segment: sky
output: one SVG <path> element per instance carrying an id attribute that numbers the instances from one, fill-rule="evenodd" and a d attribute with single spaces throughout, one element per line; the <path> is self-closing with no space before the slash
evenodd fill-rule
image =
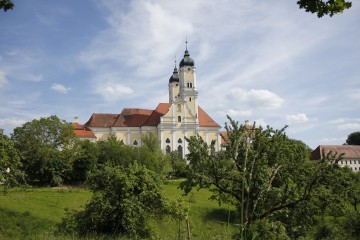
<path id="1" fill-rule="evenodd" d="M 246 120 L 279 129 L 287 125 L 286 133 L 289 137 L 300 140 L 313 149 L 320 145 L 344 144 L 349 134 L 360 130 L 360 0 L 354 0 L 352 8 L 332 17 L 326 16 L 320 19 L 298 7 L 295 0 L 226 0 L 222 1 L 202 0 L 171 1 L 167 0 L 137 0 L 129 1 L 107 0 L 46 0 L 14 0 L 14 11 L 0 12 L 0 128 L 4 129 L 6 134 L 11 134 L 14 128 L 34 119 L 55 115 L 71 123 L 76 115 L 82 125 L 95 113 L 120 113 L 123 108 L 155 109 L 159 102 L 168 102 L 168 81 L 173 71 L 176 59 L 178 65 L 184 55 L 186 37 L 189 52 L 197 70 L 197 89 L 199 93 L 199 104 L 221 127 L 227 121 L 227 115 L 242 123 Z"/>

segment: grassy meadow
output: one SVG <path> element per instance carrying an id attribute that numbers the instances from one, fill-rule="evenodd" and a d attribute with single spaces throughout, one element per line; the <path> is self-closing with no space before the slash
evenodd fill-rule
<path id="1" fill-rule="evenodd" d="M 59 223 L 64 215 L 64 209 L 81 209 L 91 197 L 91 192 L 85 189 L 68 187 L 61 188 L 18 188 L 12 189 L 5 195 L 0 193 L 0 239 L 60 239 L 77 238 L 66 236 L 56 236 L 54 233 L 54 226 Z M 163 187 L 168 198 L 175 200 L 181 197 L 190 204 L 190 211 L 189 216 L 192 239 L 230 239 L 236 230 L 234 226 L 234 212 L 226 206 L 218 206 L 217 202 L 209 200 L 210 192 L 206 190 L 194 191 L 187 196 L 182 196 L 182 191 L 177 188 L 180 181 L 172 180 Z M 177 221 L 167 217 L 162 219 L 152 221 L 151 224 L 158 239 L 176 239 L 178 232 L 179 226 Z M 180 226 L 181 239 L 187 239 L 187 226 L 184 220 Z"/>

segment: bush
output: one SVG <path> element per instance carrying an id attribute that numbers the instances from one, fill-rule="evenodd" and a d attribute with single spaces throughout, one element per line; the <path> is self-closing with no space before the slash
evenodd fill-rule
<path id="1" fill-rule="evenodd" d="M 70 234 L 77 234 L 81 236 L 92 235 L 108 235 L 112 236 L 119 235 L 125 235 L 134 238 L 146 238 L 152 236 L 148 220 L 152 216 L 160 216 L 166 212 L 167 206 L 167 202 L 162 192 L 162 186 L 161 182 L 154 172 L 149 170 L 135 162 L 127 168 L 119 167 L 107 167 L 92 174 L 89 179 L 89 185 L 94 194 L 92 198 L 83 211 L 68 212 L 58 228 Z"/>

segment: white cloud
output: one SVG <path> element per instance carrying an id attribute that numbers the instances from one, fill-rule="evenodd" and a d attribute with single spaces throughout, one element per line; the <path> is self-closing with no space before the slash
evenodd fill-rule
<path id="1" fill-rule="evenodd" d="M 270 90 L 255 89 L 245 90 L 247 89 L 238 88 L 236 89 L 231 90 L 229 95 L 233 100 L 237 104 L 244 104 L 253 108 L 260 108 L 271 109 L 278 108 L 283 104 L 284 100 L 280 97 L 274 93 L 269 91 Z"/>
<path id="2" fill-rule="evenodd" d="M 8 85 L 8 81 L 6 77 L 6 74 L 4 72 L 0 71 L 0 89 L 1 89 Z"/>
<path id="3" fill-rule="evenodd" d="M 356 100 L 360 100 L 360 89 L 354 89 L 350 91 L 349 96 L 351 99 Z"/>
<path id="4" fill-rule="evenodd" d="M 72 89 L 69 87 L 65 87 L 64 85 L 60 84 L 52 84 L 51 89 L 58 92 L 65 94 L 66 94 Z"/>
<path id="5" fill-rule="evenodd" d="M 243 110 L 245 111 L 239 110 L 229 109 L 226 114 L 227 115 L 229 115 L 231 117 L 243 117 L 250 116 L 252 115 L 252 111 L 248 110 Z"/>
<path id="6" fill-rule="evenodd" d="M 360 118 L 340 118 L 333 120 L 329 122 L 330 124 L 335 126 L 338 130 L 360 130 Z"/>
<path id="7" fill-rule="evenodd" d="M 268 126 L 268 125 L 264 119 L 263 118 L 259 118 L 261 119 L 258 119 L 254 121 L 256 125 L 256 126 L 260 126 L 264 128 Z"/>
<path id="8" fill-rule="evenodd" d="M 14 128 L 20 126 L 26 122 L 25 120 L 13 117 L 9 118 L 4 118 L 0 119 L 0 126 L 1 126 L 0 128 L 4 127 L 5 128 Z"/>
<path id="9" fill-rule="evenodd" d="M 124 95 L 129 95 L 133 93 L 134 91 L 130 87 L 122 85 L 123 84 L 106 84 L 108 85 L 98 87 L 97 92 L 98 93 L 102 95 L 107 101 L 113 101 L 124 97 Z"/>
<path id="10" fill-rule="evenodd" d="M 300 113 L 298 114 L 288 115 L 286 116 L 286 120 L 289 122 L 300 123 L 304 123 L 309 121 L 309 119 L 306 115 L 305 113 Z"/>
<path id="11" fill-rule="evenodd" d="M 338 127 L 339 130 L 360 130 L 360 123 L 342 123 L 344 124 L 339 124 Z"/>

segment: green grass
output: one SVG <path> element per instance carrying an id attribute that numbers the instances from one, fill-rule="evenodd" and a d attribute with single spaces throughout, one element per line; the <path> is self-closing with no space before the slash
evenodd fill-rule
<path id="1" fill-rule="evenodd" d="M 0 239 L 68 239 L 70 236 L 55 236 L 53 233 L 54 226 L 59 223 L 64 215 L 64 209 L 80 209 L 91 198 L 91 194 L 88 190 L 76 188 L 64 188 L 60 189 L 50 188 L 40 188 L 26 189 L 16 188 L 10 190 L 7 195 L 0 194 Z M 194 191 L 187 196 L 183 196 L 183 192 L 177 188 L 180 182 L 181 181 L 169 181 L 163 188 L 168 198 L 174 201 L 180 197 L 185 201 L 189 201 L 190 207 L 190 211 L 189 216 L 192 239 L 230 239 L 236 230 L 233 224 L 235 221 L 233 208 L 231 214 L 230 225 L 227 224 L 229 211 L 228 206 L 218 206 L 217 202 L 209 200 L 210 194 L 209 190 Z M 160 220 L 152 221 L 151 224 L 158 239 L 176 239 L 179 224 L 169 217 Z M 181 233 L 182 239 L 186 239 L 187 231 L 187 227 L 185 221 L 181 222 Z"/>

